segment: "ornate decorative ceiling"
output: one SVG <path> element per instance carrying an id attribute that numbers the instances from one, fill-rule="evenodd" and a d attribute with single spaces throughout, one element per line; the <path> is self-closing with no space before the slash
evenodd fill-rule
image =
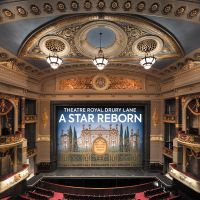
<path id="1" fill-rule="evenodd" d="M 153 1 L 145 0 L 67 0 L 63 1 L 59 0 L 34 0 L 24 1 L 18 0 L 8 1 L 4 0 L 0 4 L 0 63 L 4 68 L 22 73 L 32 77 L 40 79 L 45 76 L 49 76 L 65 72 L 75 72 L 90 71 L 95 71 L 96 69 L 90 62 L 96 53 L 98 45 L 98 32 L 103 31 L 105 37 L 103 39 L 106 54 L 109 58 L 110 64 L 106 70 L 108 72 L 130 73 L 134 71 L 157 77 L 169 76 L 187 69 L 186 65 L 188 61 L 199 60 L 199 41 L 198 34 L 200 30 L 198 23 L 200 22 L 200 3 L 196 0 L 191 1 L 181 0 L 157 0 Z M 158 59 L 153 68 L 147 72 L 140 67 L 138 63 L 139 59 L 148 47 Z M 56 71 L 51 70 L 45 60 L 46 56 L 56 48 L 60 56 L 64 57 L 65 63 Z M 135 14 L 145 17 L 137 17 Z"/>
<path id="2" fill-rule="evenodd" d="M 197 0 L 178 0 L 139 0 L 67 0 L 63 1 L 59 0 L 30 0 L 28 1 L 14 0 L 8 3 L 6 0 L 1 2 L 0 6 L 1 12 L 1 19 L 0 23 L 5 23 L 7 22 L 25 19 L 44 17 L 51 15 L 57 16 L 61 14 L 75 14 L 103 12 L 108 13 L 124 13 L 128 14 L 151 15 L 172 18 L 179 18 L 185 20 L 192 21 L 198 23 L 200 22 L 199 18 L 200 14 L 199 1 Z"/>
<path id="3" fill-rule="evenodd" d="M 91 59 L 94 58 L 98 51 L 98 46 L 95 46 L 89 42 L 91 38 L 90 32 L 96 29 L 106 30 L 107 29 L 111 32 L 114 38 L 113 43 L 105 46 L 104 50 L 105 56 L 109 58 L 110 63 L 133 63 L 138 64 L 141 57 L 148 51 L 157 57 L 157 59 L 170 58 L 175 58 L 183 56 L 183 51 L 177 40 L 169 33 L 165 30 L 148 20 L 134 16 L 114 15 L 86 15 L 82 16 L 77 16 L 67 17 L 61 20 L 54 21 L 39 29 L 24 41 L 18 53 L 18 57 L 24 58 L 45 59 L 48 55 L 54 51 L 67 62 L 72 64 L 83 63 L 91 63 Z"/>

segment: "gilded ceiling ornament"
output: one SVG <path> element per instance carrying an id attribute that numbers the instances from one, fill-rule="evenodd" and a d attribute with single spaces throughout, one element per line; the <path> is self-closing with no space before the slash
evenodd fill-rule
<path id="1" fill-rule="evenodd" d="M 64 12 L 66 9 L 66 8 L 65 4 L 61 1 L 60 0 L 57 4 L 57 8 L 60 12 Z"/>
<path id="2" fill-rule="evenodd" d="M 23 7 L 19 6 L 16 7 L 16 8 L 19 15 L 23 17 L 25 17 L 29 14 L 28 13 Z"/>
<path id="3" fill-rule="evenodd" d="M 145 10 L 145 2 L 143 1 L 139 3 L 138 2 L 136 9 L 138 12 L 141 12 Z"/>
<path id="4" fill-rule="evenodd" d="M 110 8 L 113 10 L 115 10 L 119 8 L 119 4 L 117 0 L 113 0 L 111 3 Z"/>
<path id="5" fill-rule="evenodd" d="M 106 5 L 104 0 L 99 0 L 97 4 L 97 8 L 100 10 L 103 10 L 104 9 Z"/>
<path id="6" fill-rule="evenodd" d="M 43 7 L 45 12 L 49 13 L 47 14 L 53 13 L 53 8 L 51 4 L 47 3 L 45 3 Z"/>
<path id="7" fill-rule="evenodd" d="M 16 16 L 12 13 L 14 12 L 12 12 L 8 9 L 2 9 L 2 13 L 6 16 L 4 17 L 13 18 Z"/>
<path id="8" fill-rule="evenodd" d="M 181 17 L 179 16 L 181 16 L 185 13 L 186 7 L 187 6 L 182 6 L 178 8 L 175 12 L 175 16 Z"/>
<path id="9" fill-rule="evenodd" d="M 0 59 L 1 61 L 4 60 L 8 59 L 8 54 L 4 52 L 0 52 Z"/>
<path id="10" fill-rule="evenodd" d="M 200 52 L 196 52 L 198 53 L 195 53 L 193 57 L 195 58 L 193 59 L 200 61 Z"/>
<path id="11" fill-rule="evenodd" d="M 159 37 L 152 35 L 146 35 L 148 36 L 143 36 L 136 40 L 134 42 L 132 46 L 132 51 L 136 54 L 143 55 L 147 53 L 145 52 L 150 52 L 152 54 L 156 54 L 161 52 L 163 48 L 164 44 L 164 43 Z"/>
<path id="12" fill-rule="evenodd" d="M 108 77 L 106 75 L 100 74 L 101 75 L 96 75 L 92 80 L 92 85 L 95 90 L 97 90 L 101 91 L 106 90 L 108 89 L 110 85 L 110 81 Z"/>
<path id="13" fill-rule="evenodd" d="M 35 15 L 39 15 L 41 12 L 38 6 L 34 5 L 31 5 L 30 7 L 31 13 Z"/>
<path id="14" fill-rule="evenodd" d="M 200 10 L 197 8 L 192 10 L 191 10 L 188 15 L 188 18 L 191 19 L 194 17 L 196 17 L 199 13 Z"/>
<path id="15" fill-rule="evenodd" d="M 131 0 L 130 2 L 129 0 L 125 2 L 123 6 L 123 7 L 125 11 L 129 11 L 132 7 L 132 5 Z"/>
<path id="16" fill-rule="evenodd" d="M 73 11 L 77 11 L 79 9 L 79 5 L 77 1 L 72 1 L 71 4 L 71 8 Z"/>
<path id="17" fill-rule="evenodd" d="M 84 8 L 87 10 L 91 10 L 92 6 L 92 2 L 90 0 L 86 0 L 84 3 Z"/>
<path id="18" fill-rule="evenodd" d="M 171 13 L 173 6 L 170 4 L 167 5 L 163 8 L 162 13 L 165 15 L 169 15 L 167 14 Z"/>
<path id="19" fill-rule="evenodd" d="M 68 55 L 68 54 L 70 50 L 70 46 L 68 42 L 63 38 L 56 35 L 48 35 L 39 40 L 39 47 L 42 52 L 46 55 L 48 55 L 52 53 L 52 52 L 56 52 L 58 55 L 59 56 L 64 56 Z"/>
<path id="20" fill-rule="evenodd" d="M 157 3 L 153 3 L 150 8 L 150 12 L 152 13 L 156 13 L 159 9 L 159 4 Z"/>

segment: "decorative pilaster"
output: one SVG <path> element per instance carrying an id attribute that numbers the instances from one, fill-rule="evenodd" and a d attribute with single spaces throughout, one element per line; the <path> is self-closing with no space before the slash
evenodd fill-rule
<path id="1" fill-rule="evenodd" d="M 175 104 L 175 114 L 176 112 L 175 122 L 176 134 L 178 132 L 181 127 L 180 120 L 180 112 L 179 99 L 180 101 L 179 97 L 176 97 Z"/>
<path id="2" fill-rule="evenodd" d="M 25 97 L 22 97 L 21 102 L 21 131 L 24 136 L 25 133 Z"/>
<path id="3" fill-rule="evenodd" d="M 183 158 L 182 171 L 185 172 L 186 172 L 186 161 L 187 163 L 186 158 L 186 148 L 187 147 L 183 146 Z"/>

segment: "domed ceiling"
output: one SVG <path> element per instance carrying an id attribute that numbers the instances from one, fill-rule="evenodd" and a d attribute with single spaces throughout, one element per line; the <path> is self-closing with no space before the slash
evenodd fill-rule
<path id="1" fill-rule="evenodd" d="M 181 68 L 188 59 L 200 59 L 198 51 L 200 40 L 199 34 L 200 30 L 199 22 L 200 12 L 198 1 L 175 1 L 171 0 L 164 2 L 160 0 L 156 1 L 110 0 L 88 0 L 80 1 L 76 0 L 56 1 L 47 0 L 35 1 L 16 1 L 9 2 L 3 0 L 0 5 L 0 44 L 1 48 L 0 55 L 0 62 L 10 68 L 14 68 L 38 77 L 65 70 L 85 69 L 94 70 L 98 70 L 92 65 L 91 61 L 97 53 L 99 46 L 99 33 L 102 32 L 102 45 L 105 55 L 109 60 L 109 64 L 105 70 L 121 70 L 125 69 L 139 71 L 143 73 L 149 73 L 153 76 L 161 77 L 169 72 L 173 72 Z M 45 58 L 56 49 L 59 56 L 63 57 L 64 63 L 56 72 L 51 70 Z M 139 65 L 139 61 L 147 49 L 157 58 L 156 63 L 151 70 L 146 71 Z"/>
<path id="2" fill-rule="evenodd" d="M 177 40 L 169 32 L 153 23 L 149 20 L 137 17 L 138 16 L 127 16 L 103 15 L 101 16 L 95 15 L 78 16 L 80 17 L 75 16 L 67 17 L 61 20 L 55 20 L 45 26 L 39 28 L 26 39 L 19 50 L 18 56 L 28 60 L 31 59 L 38 59 L 45 60 L 46 57 L 53 52 L 56 51 L 59 56 L 63 58 L 64 62 L 73 64 L 76 63 L 84 63 L 88 64 L 91 63 L 91 59 L 97 55 L 99 47 L 99 33 L 102 32 L 102 45 L 105 56 L 109 58 L 109 63 L 121 63 L 138 65 L 140 58 L 144 56 L 146 51 L 147 51 L 156 56 L 158 60 L 169 58 L 177 58 L 183 56 L 183 51 Z"/>

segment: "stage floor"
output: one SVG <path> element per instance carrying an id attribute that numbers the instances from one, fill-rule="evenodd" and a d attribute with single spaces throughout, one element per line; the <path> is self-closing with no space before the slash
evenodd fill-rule
<path id="1" fill-rule="evenodd" d="M 43 178 L 78 178 L 83 177 L 88 178 L 92 177 L 93 178 L 104 178 L 108 177 L 123 178 L 130 177 L 128 178 L 145 177 L 155 177 L 161 181 L 166 187 L 172 187 L 172 181 L 164 175 L 160 174 L 160 172 L 146 171 L 142 169 L 124 168 L 125 169 L 119 168 L 92 168 L 59 168 L 55 170 L 56 171 L 45 173 L 41 173 L 38 175 L 28 180 L 28 185 L 31 186 Z"/>
<path id="2" fill-rule="evenodd" d="M 46 177 L 134 177 L 155 176 L 159 174 L 159 173 L 152 172 L 148 172 L 141 169 L 133 169 L 127 168 L 123 169 L 119 168 L 86 168 L 88 169 L 84 168 L 58 168 L 58 169 L 52 172 L 48 173 L 41 173 Z"/>

